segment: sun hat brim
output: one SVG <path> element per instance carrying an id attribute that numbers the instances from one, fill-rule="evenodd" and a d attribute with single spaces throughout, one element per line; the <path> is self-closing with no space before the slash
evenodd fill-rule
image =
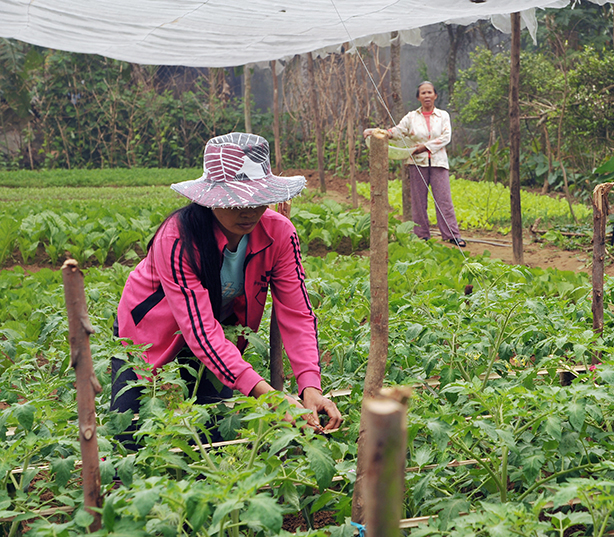
<path id="1" fill-rule="evenodd" d="M 186 181 L 170 185 L 172 189 L 200 205 L 211 208 L 222 208 L 257 207 L 288 201 L 298 195 L 305 188 L 306 180 L 304 176 L 295 176 L 283 177 L 270 174 L 263 178 L 228 181 L 210 181 L 205 173 L 200 179 Z"/>

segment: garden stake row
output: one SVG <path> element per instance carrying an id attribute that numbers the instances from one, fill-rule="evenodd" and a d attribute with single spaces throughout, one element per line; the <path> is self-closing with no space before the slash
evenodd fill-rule
<path id="1" fill-rule="evenodd" d="M 69 258 L 62 267 L 65 299 L 68 317 L 69 337 L 71 352 L 71 364 L 76 372 L 77 403 L 79 422 L 79 436 L 82 458 L 82 472 L 84 503 L 86 509 L 95 518 L 89 528 L 93 532 L 101 528 L 101 516 L 99 512 L 88 508 L 101 508 L 100 484 L 101 482 L 96 431 L 96 417 L 95 396 L 102 391 L 94 372 L 89 342 L 89 337 L 94 331 L 88 317 L 84 286 L 84 277 L 75 260 Z"/>
<path id="2" fill-rule="evenodd" d="M 383 384 L 388 353 L 389 321 L 388 286 L 388 177 L 389 173 L 388 152 L 388 136 L 386 131 L 376 128 L 371 137 L 370 156 L 371 207 L 370 250 L 370 284 L 371 300 L 370 323 L 371 332 L 369 353 L 363 393 L 363 411 L 365 401 L 376 397 Z M 362 411 L 361 416 L 358 441 L 356 477 L 352 503 L 352 521 L 364 524 L 363 504 L 364 500 L 364 484 L 363 480 L 368 468 L 365 456 L 365 419 Z"/>

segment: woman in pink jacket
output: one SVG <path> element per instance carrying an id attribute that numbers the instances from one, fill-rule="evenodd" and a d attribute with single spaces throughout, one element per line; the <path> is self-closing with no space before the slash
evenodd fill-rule
<path id="1" fill-rule="evenodd" d="M 150 243 L 147 255 L 129 276 L 119 304 L 116 330 L 118 336 L 149 347 L 143 353 L 144 359 L 156 370 L 173 360 L 186 361 L 196 358 L 207 367 L 198 387 L 197 402 L 203 404 L 230 397 L 235 389 L 246 395 L 257 397 L 274 389 L 241 356 L 246 344 L 242 339 L 237 346 L 225 338 L 223 326 L 239 324 L 255 331 L 259 328 L 270 286 L 281 335 L 298 387 L 303 406 L 313 411 L 308 420 L 311 425 L 318 426 L 318 412 L 326 412 L 330 418 L 324 429 L 338 428 L 343 418 L 334 403 L 321 394 L 317 322 L 308 298 L 296 230 L 287 218 L 267 208 L 269 204 L 286 201 L 299 194 L 305 184 L 304 176 L 278 177 L 271 173 L 268 141 L 254 134 L 232 133 L 211 139 L 204 151 L 204 173 L 201 178 L 172 185 L 173 189 L 190 199 L 192 203 L 172 213 L 159 228 Z M 124 368 L 121 360 L 113 359 L 112 410 L 138 412 L 140 391 L 136 388 L 119 393 L 135 375 L 133 370 Z M 193 385 L 195 379 L 181 368 L 185 380 Z M 293 405 L 302 406 L 294 398 L 288 398 Z"/>

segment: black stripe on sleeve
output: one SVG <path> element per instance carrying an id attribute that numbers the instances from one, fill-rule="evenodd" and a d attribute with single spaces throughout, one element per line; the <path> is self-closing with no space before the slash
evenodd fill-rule
<path id="1" fill-rule="evenodd" d="M 177 251 L 179 247 L 179 239 L 176 239 L 172 249 L 171 258 L 171 263 L 173 278 L 176 284 L 180 286 L 186 302 L 186 307 L 190 320 L 192 330 L 200 347 L 209 358 L 218 371 L 230 382 L 235 383 L 236 377 L 228 368 L 211 344 L 207 337 L 202 321 L 195 292 L 188 288 L 183 265 L 183 258 L 181 251 Z"/>

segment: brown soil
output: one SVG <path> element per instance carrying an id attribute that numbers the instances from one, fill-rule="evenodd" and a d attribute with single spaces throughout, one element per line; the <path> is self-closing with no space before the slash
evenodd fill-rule
<path id="1" fill-rule="evenodd" d="M 306 531 L 309 529 L 307 524 L 302 514 L 295 514 L 291 515 L 286 515 L 281 529 L 283 529 L 294 534 L 297 530 Z M 332 525 L 338 525 L 332 513 L 327 511 L 321 511 L 313 514 L 313 529 L 317 529 Z"/>
<path id="2" fill-rule="evenodd" d="M 524 264 L 529 267 L 552 268 L 577 272 L 579 271 L 591 273 L 592 252 L 563 250 L 551 245 L 537 242 L 529 232 L 525 231 L 523 238 L 523 250 Z M 514 264 L 511 235 L 505 236 L 495 232 L 476 230 L 472 230 L 463 232 L 463 237 L 467 242 L 467 247 L 462 251 L 470 255 L 481 255 L 488 251 L 492 259 L 499 259 L 505 263 Z M 327 191 L 325 196 L 344 204 L 351 204 L 351 197 L 348 186 L 349 179 L 326 173 L 325 180 Z M 317 191 L 320 187 L 319 176 L 317 170 L 301 169 L 285 170 L 284 175 L 304 175 L 307 180 L 307 187 L 311 190 Z M 359 172 L 357 181 L 368 181 L 368 172 Z M 365 198 L 359 198 L 359 204 L 364 208 L 368 209 L 370 203 Z M 614 276 L 614 265 L 605 267 L 605 272 L 610 276 Z M 432 236 L 437 240 L 438 234 L 436 226 L 432 226 Z M 317 255 L 326 252 L 320 252 L 310 246 L 309 253 Z M 449 247 L 457 247 L 450 244 Z"/>

